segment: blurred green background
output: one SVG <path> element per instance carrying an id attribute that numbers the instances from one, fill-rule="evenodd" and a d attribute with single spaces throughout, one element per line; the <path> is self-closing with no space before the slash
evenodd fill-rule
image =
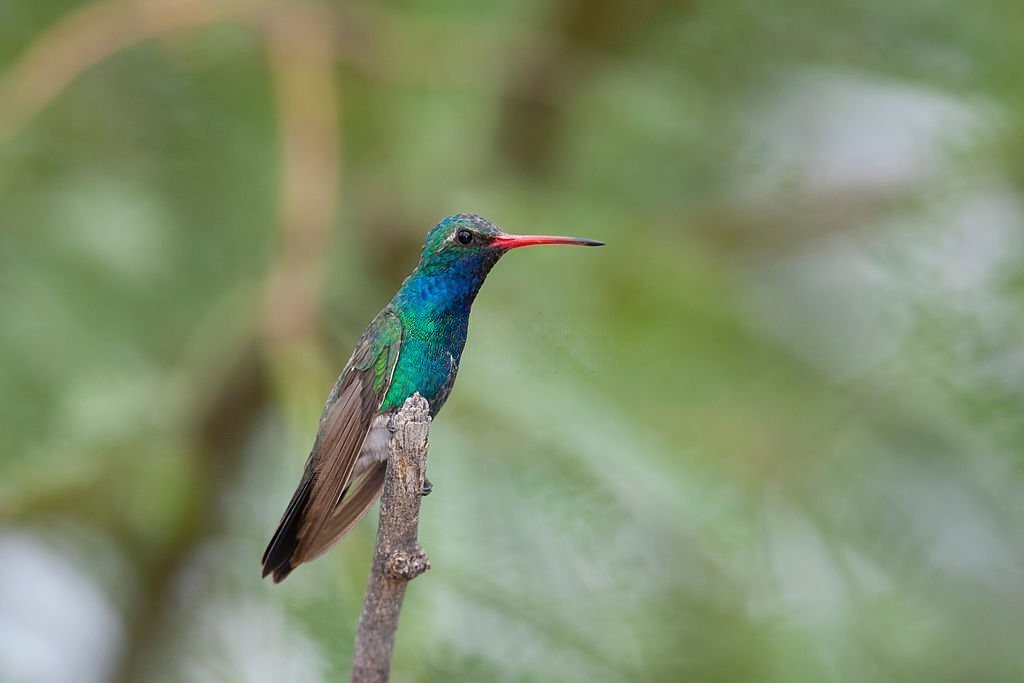
<path id="1" fill-rule="evenodd" d="M 515 252 L 498 265 L 477 301 L 458 385 L 432 431 L 431 481 L 419 533 L 434 568 L 410 586 L 398 634 L 394 681 L 1024 681 L 1024 343 L 1024 5 L 1017 0 L 793 0 L 754 2 L 580 0 L 475 2 L 303 3 L 248 0 L 3 0 L 0 16 L 0 681 L 330 681 L 346 677 L 375 531 L 369 518 L 331 553 L 278 586 L 259 580 L 259 557 L 299 476 L 323 401 L 360 332 L 415 264 L 424 232 L 445 214 L 478 212 L 511 231 L 579 234 L 608 241 L 601 251 L 556 249 Z"/>

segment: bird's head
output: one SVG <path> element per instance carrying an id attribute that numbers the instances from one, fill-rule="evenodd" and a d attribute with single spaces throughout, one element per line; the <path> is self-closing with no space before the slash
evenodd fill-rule
<path id="1" fill-rule="evenodd" d="M 602 242 L 584 238 L 542 235 L 518 235 L 506 233 L 487 219 L 471 214 L 457 214 L 442 220 L 429 232 L 425 241 L 418 269 L 421 273 L 435 275 L 448 274 L 454 277 L 463 276 L 482 279 L 502 255 L 515 248 L 528 246 L 550 244 L 562 244 L 584 246 L 603 246 Z"/>

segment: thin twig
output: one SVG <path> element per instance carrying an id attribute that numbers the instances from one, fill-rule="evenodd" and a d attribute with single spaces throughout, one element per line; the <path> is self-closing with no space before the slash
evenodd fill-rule
<path id="1" fill-rule="evenodd" d="M 417 393 L 406 401 L 391 423 L 393 434 L 380 507 L 380 519 L 374 556 L 355 645 L 351 682 L 356 683 L 381 683 L 388 681 L 395 636 L 406 584 L 430 567 L 429 559 L 417 541 L 420 499 L 430 490 L 425 475 L 430 417 L 428 402 Z"/>

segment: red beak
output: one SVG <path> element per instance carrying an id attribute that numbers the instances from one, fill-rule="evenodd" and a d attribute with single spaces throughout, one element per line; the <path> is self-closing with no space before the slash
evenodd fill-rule
<path id="1" fill-rule="evenodd" d="M 502 234 L 493 238 L 490 244 L 505 249 L 510 249 L 528 246 L 551 244 L 561 244 L 583 246 L 604 246 L 603 242 L 591 239 L 562 236 Z"/>

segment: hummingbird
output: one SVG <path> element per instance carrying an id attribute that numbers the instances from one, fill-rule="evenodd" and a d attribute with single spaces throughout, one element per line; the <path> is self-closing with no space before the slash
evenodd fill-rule
<path id="1" fill-rule="evenodd" d="M 560 236 L 510 234 L 478 215 L 458 214 L 443 219 L 428 232 L 417 267 L 386 306 L 367 327 L 329 395 L 319 421 L 318 430 L 301 479 L 263 555 L 263 577 L 272 576 L 275 583 L 283 580 L 298 566 L 321 555 L 346 534 L 370 508 L 382 490 L 385 477 L 391 419 L 407 398 L 418 392 L 427 400 L 432 419 L 441 410 L 453 387 L 466 341 L 471 307 L 489 271 L 508 250 L 526 246 L 552 244 L 603 246 L 602 242 L 590 239 Z"/>

